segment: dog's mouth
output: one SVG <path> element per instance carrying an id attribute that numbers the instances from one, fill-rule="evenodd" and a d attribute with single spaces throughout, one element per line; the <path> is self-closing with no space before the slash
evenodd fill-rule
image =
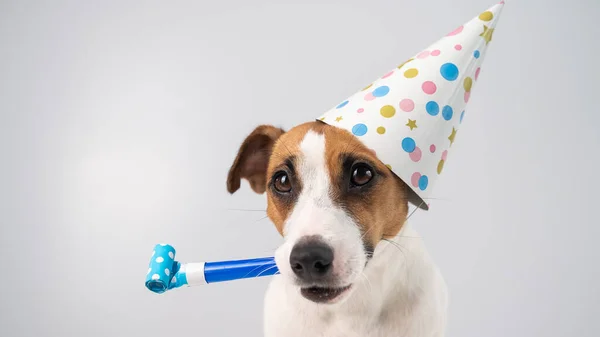
<path id="1" fill-rule="evenodd" d="M 305 288 L 301 288 L 301 294 L 307 299 L 312 301 L 316 303 L 331 303 L 341 295 L 347 292 L 351 288 L 351 284 L 343 287 L 322 287 L 316 286 Z"/>

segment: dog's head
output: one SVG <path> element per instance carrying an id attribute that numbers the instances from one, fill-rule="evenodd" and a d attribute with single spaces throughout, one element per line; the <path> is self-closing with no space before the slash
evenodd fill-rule
<path id="1" fill-rule="evenodd" d="M 227 183 L 228 191 L 232 194 L 240 188 L 240 179 L 247 179 L 254 191 L 261 194 L 267 191 L 268 201 L 267 214 L 285 240 L 276 252 L 275 259 L 282 276 L 298 287 L 305 298 L 318 303 L 333 303 L 347 297 L 353 285 L 361 275 L 379 242 L 383 239 L 395 236 L 403 226 L 407 213 L 409 188 L 380 161 L 373 152 L 348 131 L 316 121 L 297 126 L 286 132 L 281 129 L 267 125 L 259 126 L 245 139 L 229 172 Z"/>

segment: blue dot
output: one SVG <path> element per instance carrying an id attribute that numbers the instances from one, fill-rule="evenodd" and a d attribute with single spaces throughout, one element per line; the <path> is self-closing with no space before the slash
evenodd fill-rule
<path id="1" fill-rule="evenodd" d="M 480 57 L 480 52 L 477 50 L 474 51 L 474 56 L 476 59 Z"/>
<path id="2" fill-rule="evenodd" d="M 361 123 L 354 125 L 352 129 L 352 133 L 357 136 L 362 136 L 366 134 L 368 130 L 367 126 L 364 124 Z"/>
<path id="3" fill-rule="evenodd" d="M 453 115 L 453 110 L 449 105 L 445 105 L 442 110 L 442 114 L 443 118 L 447 121 L 451 120 Z"/>
<path id="4" fill-rule="evenodd" d="M 425 190 L 427 188 L 428 184 L 428 177 L 426 175 L 422 175 L 419 179 L 418 183 L 419 187 L 421 190 Z"/>
<path id="5" fill-rule="evenodd" d="M 434 101 L 429 101 L 426 105 L 426 111 L 432 116 L 434 116 L 438 115 L 439 111 L 439 105 Z"/>
<path id="6" fill-rule="evenodd" d="M 382 97 L 388 94 L 390 90 L 388 86 L 381 86 L 377 88 L 372 92 L 373 97 L 374 96 L 377 97 Z"/>
<path id="7" fill-rule="evenodd" d="M 407 137 L 402 140 L 402 146 L 403 150 L 409 153 L 411 153 L 415 150 L 416 146 L 416 144 L 415 142 L 412 138 L 408 137 Z"/>
<path id="8" fill-rule="evenodd" d="M 347 100 L 339 104 L 336 108 L 337 109 L 339 109 L 347 105 L 350 102 Z"/>
<path id="9" fill-rule="evenodd" d="M 446 63 L 441 66 L 440 71 L 441 74 L 443 78 L 449 81 L 453 81 L 457 79 L 459 74 L 459 70 L 458 70 L 457 66 L 452 63 Z"/>
<path id="10" fill-rule="evenodd" d="M 463 118 L 465 113 L 464 109 L 461 113 L 459 122 L 462 123 Z"/>

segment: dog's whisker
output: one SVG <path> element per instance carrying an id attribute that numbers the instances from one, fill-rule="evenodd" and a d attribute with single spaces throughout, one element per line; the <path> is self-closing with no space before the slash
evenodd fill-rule
<path id="1" fill-rule="evenodd" d="M 262 274 L 277 267 L 275 264 L 274 266 L 272 266 L 268 268 L 267 268 L 259 273 L 259 274 L 256 275 L 256 277 L 258 277 Z"/>
<path id="2" fill-rule="evenodd" d="M 226 209 L 229 211 L 235 211 L 252 212 L 266 212 L 266 210 L 262 209 Z"/>

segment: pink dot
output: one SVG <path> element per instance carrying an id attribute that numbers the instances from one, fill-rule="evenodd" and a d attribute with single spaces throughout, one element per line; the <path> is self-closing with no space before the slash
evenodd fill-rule
<path id="1" fill-rule="evenodd" d="M 405 99 L 401 100 L 399 105 L 401 110 L 406 111 L 404 112 L 409 112 L 413 111 L 414 107 L 414 103 L 413 100 L 409 99 Z"/>
<path id="2" fill-rule="evenodd" d="M 414 151 L 409 154 L 409 158 L 410 157 L 412 161 L 416 162 L 420 161 L 420 160 L 422 156 L 422 152 L 419 147 L 415 147 Z"/>
<path id="3" fill-rule="evenodd" d="M 476 70 L 475 75 L 475 80 L 477 80 L 479 76 L 480 72 L 480 68 L 481 69 L 479 66 Z"/>
<path id="4" fill-rule="evenodd" d="M 367 101 L 371 101 L 375 99 L 376 97 L 371 93 L 367 93 L 369 94 L 365 95 L 364 99 Z"/>
<path id="5" fill-rule="evenodd" d="M 442 154 L 442 160 L 446 161 L 448 152 L 446 149 Z"/>
<path id="6" fill-rule="evenodd" d="M 419 185 L 419 181 L 421 177 L 421 174 L 418 172 L 414 172 L 411 177 L 411 182 L 414 187 L 418 187 Z"/>
<path id="7" fill-rule="evenodd" d="M 458 44 L 454 46 L 455 50 L 459 51 L 462 50 L 462 45 Z"/>
<path id="8" fill-rule="evenodd" d="M 423 59 L 427 58 L 430 54 L 430 52 L 428 51 L 423 51 L 417 55 L 417 58 L 422 59 Z"/>
<path id="9" fill-rule="evenodd" d="M 440 53 L 440 50 L 433 50 L 431 53 L 432 56 L 436 56 L 440 55 L 441 51 Z"/>
<path id="10" fill-rule="evenodd" d="M 422 84 L 422 89 L 426 94 L 430 94 L 430 95 L 435 93 L 437 89 L 436 84 L 431 81 L 427 81 Z"/>
<path id="11" fill-rule="evenodd" d="M 357 108 L 357 113 L 361 113 L 365 111 L 364 110 L 363 108 L 359 108 L 358 110 Z"/>
<path id="12" fill-rule="evenodd" d="M 465 92 L 464 97 L 465 104 L 466 103 L 469 101 L 470 97 L 470 91 L 466 91 L 468 92 Z"/>
<path id="13" fill-rule="evenodd" d="M 451 32 L 446 36 L 453 36 L 458 34 L 462 32 L 463 28 L 463 26 L 461 26 L 457 28 L 453 31 Z"/>
<path id="14" fill-rule="evenodd" d="M 386 74 L 382 77 L 384 79 L 391 76 L 392 74 L 393 76 L 394 71 L 392 71 Z"/>
<path id="15" fill-rule="evenodd" d="M 436 147 L 433 143 L 431 146 L 430 144 L 430 152 L 433 153 L 436 151 Z"/>

